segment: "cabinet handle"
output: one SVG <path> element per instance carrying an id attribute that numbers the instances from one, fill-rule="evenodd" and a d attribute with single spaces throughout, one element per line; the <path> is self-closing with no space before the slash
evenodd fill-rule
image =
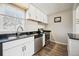
<path id="1" fill-rule="evenodd" d="M 26 46 L 24 46 L 24 50 L 26 50 Z"/>
<path id="2" fill-rule="evenodd" d="M 23 46 L 22 49 L 23 53 L 26 49 L 26 46 Z"/>
<path id="3" fill-rule="evenodd" d="M 22 51 L 24 52 L 24 47 L 22 47 Z"/>

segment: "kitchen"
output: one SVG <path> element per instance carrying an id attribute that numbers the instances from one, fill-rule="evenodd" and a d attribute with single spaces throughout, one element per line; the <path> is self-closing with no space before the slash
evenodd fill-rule
<path id="1" fill-rule="evenodd" d="M 78 21 L 79 17 L 78 18 L 79 14 L 79 8 L 78 3 L 57 3 L 59 4 L 55 3 L 41 3 L 43 4 L 39 3 L 0 3 L 0 56 L 73 56 L 71 55 L 75 56 L 79 56 L 78 52 L 77 54 L 79 48 L 78 48 L 79 46 L 77 44 L 79 43 L 78 41 L 79 36 L 75 34 L 79 32 L 78 28 L 79 24 L 78 25 L 79 19 Z M 76 18 L 76 22 L 75 20 Z M 75 40 L 76 38 L 77 40 Z M 47 12 L 48 11 L 50 12 Z M 76 17 L 73 17 L 74 16 Z"/>

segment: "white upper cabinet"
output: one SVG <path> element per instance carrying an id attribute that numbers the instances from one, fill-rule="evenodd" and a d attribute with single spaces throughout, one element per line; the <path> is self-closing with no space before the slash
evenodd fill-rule
<path id="1" fill-rule="evenodd" d="M 41 11 L 37 9 L 36 12 L 37 16 L 37 20 L 40 21 L 41 17 L 40 14 L 41 16 L 40 12 Z"/>
<path id="2" fill-rule="evenodd" d="M 29 12 L 31 19 L 35 19 L 35 9 L 31 4 L 29 7 Z"/>
<path id="3" fill-rule="evenodd" d="M 35 10 L 37 11 L 37 21 L 43 22 L 43 14 L 39 9 Z"/>
<path id="4" fill-rule="evenodd" d="M 26 19 L 29 19 L 36 20 L 36 8 L 33 6 L 29 4 L 29 8 L 26 12 Z"/>
<path id="5" fill-rule="evenodd" d="M 44 13 L 40 12 L 40 21 L 44 23 L 44 20 L 43 22 L 44 18 Z"/>
<path id="6" fill-rule="evenodd" d="M 44 22 L 44 23 L 48 23 L 48 19 L 47 15 L 44 14 L 44 20 L 43 18 Z"/>
<path id="7" fill-rule="evenodd" d="M 37 21 L 39 21 L 43 23 L 47 23 L 47 18 L 46 14 L 45 14 L 37 8 L 34 6 L 30 4 L 29 3 L 29 7 L 27 11 L 26 12 L 26 19 L 31 19 Z"/>
<path id="8" fill-rule="evenodd" d="M 79 5 L 76 9 L 76 19 L 79 19 Z"/>

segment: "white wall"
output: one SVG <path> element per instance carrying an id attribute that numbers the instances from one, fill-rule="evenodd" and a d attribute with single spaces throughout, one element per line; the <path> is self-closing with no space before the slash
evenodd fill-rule
<path id="1" fill-rule="evenodd" d="M 72 11 L 73 10 L 66 10 L 52 15 L 50 16 L 49 17 L 47 29 L 51 30 L 52 31 L 51 36 L 51 38 L 52 36 L 51 41 L 54 41 L 62 43 L 67 44 L 67 34 L 68 32 L 72 32 L 72 28 L 73 24 L 72 26 L 73 23 L 72 14 L 73 16 Z M 54 17 L 58 17 L 56 16 L 61 16 L 61 22 L 57 23 L 54 23 Z"/>

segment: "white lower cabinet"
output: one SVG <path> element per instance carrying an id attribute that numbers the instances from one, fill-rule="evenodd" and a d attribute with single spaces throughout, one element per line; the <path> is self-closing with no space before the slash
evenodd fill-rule
<path id="1" fill-rule="evenodd" d="M 26 56 L 26 55 L 25 51 L 26 53 L 25 49 L 23 52 L 24 44 L 23 44 L 18 46 L 5 50 L 3 50 L 3 56 Z"/>
<path id="2" fill-rule="evenodd" d="M 4 43 L 3 44 L 3 56 L 32 56 L 34 53 L 34 37 L 29 37 L 27 38 L 21 39 L 8 42 Z"/>
<path id="3" fill-rule="evenodd" d="M 79 46 L 78 43 L 79 45 L 79 40 L 71 39 L 68 38 L 68 56 L 79 56 Z"/>

